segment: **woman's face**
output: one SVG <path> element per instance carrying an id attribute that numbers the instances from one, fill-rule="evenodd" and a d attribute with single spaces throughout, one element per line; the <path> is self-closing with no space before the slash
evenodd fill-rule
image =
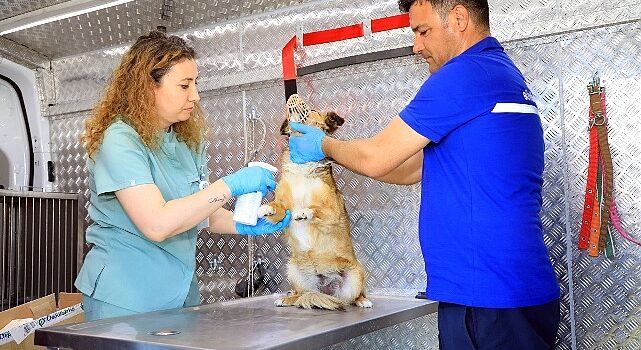
<path id="1" fill-rule="evenodd" d="M 173 65 L 165 75 L 161 79 L 154 92 L 155 96 L 155 108 L 159 121 L 161 127 L 166 130 L 174 123 L 188 120 L 195 105 L 200 100 L 196 85 L 196 80 L 198 76 L 198 71 L 195 61 L 190 59 L 185 59 Z"/>

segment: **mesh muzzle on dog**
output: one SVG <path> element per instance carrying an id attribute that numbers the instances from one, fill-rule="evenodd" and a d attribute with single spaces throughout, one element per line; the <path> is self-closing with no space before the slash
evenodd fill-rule
<path id="1" fill-rule="evenodd" d="M 307 122 L 313 109 L 297 94 L 293 94 L 288 99 L 286 103 L 286 117 L 289 122 L 296 122 L 309 125 Z M 313 164 L 315 164 L 310 171 L 312 172 L 332 170 L 330 166 L 332 161 L 329 159 L 324 159 Z M 287 125 L 287 131 L 296 135 L 300 134 Z"/>
<path id="2" fill-rule="evenodd" d="M 304 100 L 297 94 L 292 94 L 288 99 L 286 105 L 286 118 L 291 122 L 296 122 L 306 124 L 306 122 L 309 117 L 311 110 L 312 110 Z"/>

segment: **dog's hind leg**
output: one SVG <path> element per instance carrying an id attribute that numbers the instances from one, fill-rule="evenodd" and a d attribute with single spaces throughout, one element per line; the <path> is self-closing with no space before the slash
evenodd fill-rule
<path id="1" fill-rule="evenodd" d="M 373 304 L 370 300 L 365 297 L 364 272 L 359 264 L 356 265 L 344 270 L 343 275 L 343 284 L 340 290 L 335 295 L 343 300 L 348 300 L 355 305 L 365 308 L 371 308 Z"/>
<path id="2" fill-rule="evenodd" d="M 298 307 L 305 309 L 314 309 L 314 308 L 330 310 L 338 310 L 343 311 L 345 306 L 344 302 L 340 299 L 336 297 L 319 292 L 305 292 L 298 298 L 295 304 Z"/>
<path id="3" fill-rule="evenodd" d="M 295 292 L 293 294 L 282 298 L 276 299 L 274 303 L 276 306 L 283 307 L 292 306 L 296 305 L 297 302 L 301 295 Z"/>
<path id="4" fill-rule="evenodd" d="M 364 308 L 370 308 L 374 305 L 373 304 L 364 294 L 361 294 L 360 296 L 355 299 L 354 304 L 357 306 Z"/>

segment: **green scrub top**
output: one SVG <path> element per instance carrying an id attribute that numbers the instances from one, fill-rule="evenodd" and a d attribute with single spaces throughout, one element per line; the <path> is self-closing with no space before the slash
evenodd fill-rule
<path id="1" fill-rule="evenodd" d="M 195 270 L 195 259 L 197 227 L 160 242 L 154 242 L 145 237 L 127 215 L 115 195 L 115 191 L 142 184 L 156 184 L 166 201 L 184 197 L 199 191 L 199 184 L 206 174 L 203 143 L 197 152 L 191 152 L 184 142 L 178 141 L 173 130 L 165 133 L 159 150 L 153 151 L 144 145 L 134 128 L 120 119 L 106 129 L 100 148 L 94 155 L 95 162 L 88 158 L 87 164 L 89 175 L 90 203 L 88 212 L 93 222 L 86 230 L 86 242 L 94 245 L 86 256 L 75 285 L 81 292 L 95 299 L 120 307 L 138 312 L 142 312 L 181 307 L 185 304 Z"/>

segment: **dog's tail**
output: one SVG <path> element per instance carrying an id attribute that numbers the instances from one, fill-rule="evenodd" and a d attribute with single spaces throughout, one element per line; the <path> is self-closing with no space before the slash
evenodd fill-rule
<path id="1" fill-rule="evenodd" d="M 344 310 L 345 304 L 342 300 L 336 297 L 322 293 L 318 292 L 304 292 L 298 299 L 295 303 L 295 306 L 307 309 L 317 308 L 329 310 Z"/>

